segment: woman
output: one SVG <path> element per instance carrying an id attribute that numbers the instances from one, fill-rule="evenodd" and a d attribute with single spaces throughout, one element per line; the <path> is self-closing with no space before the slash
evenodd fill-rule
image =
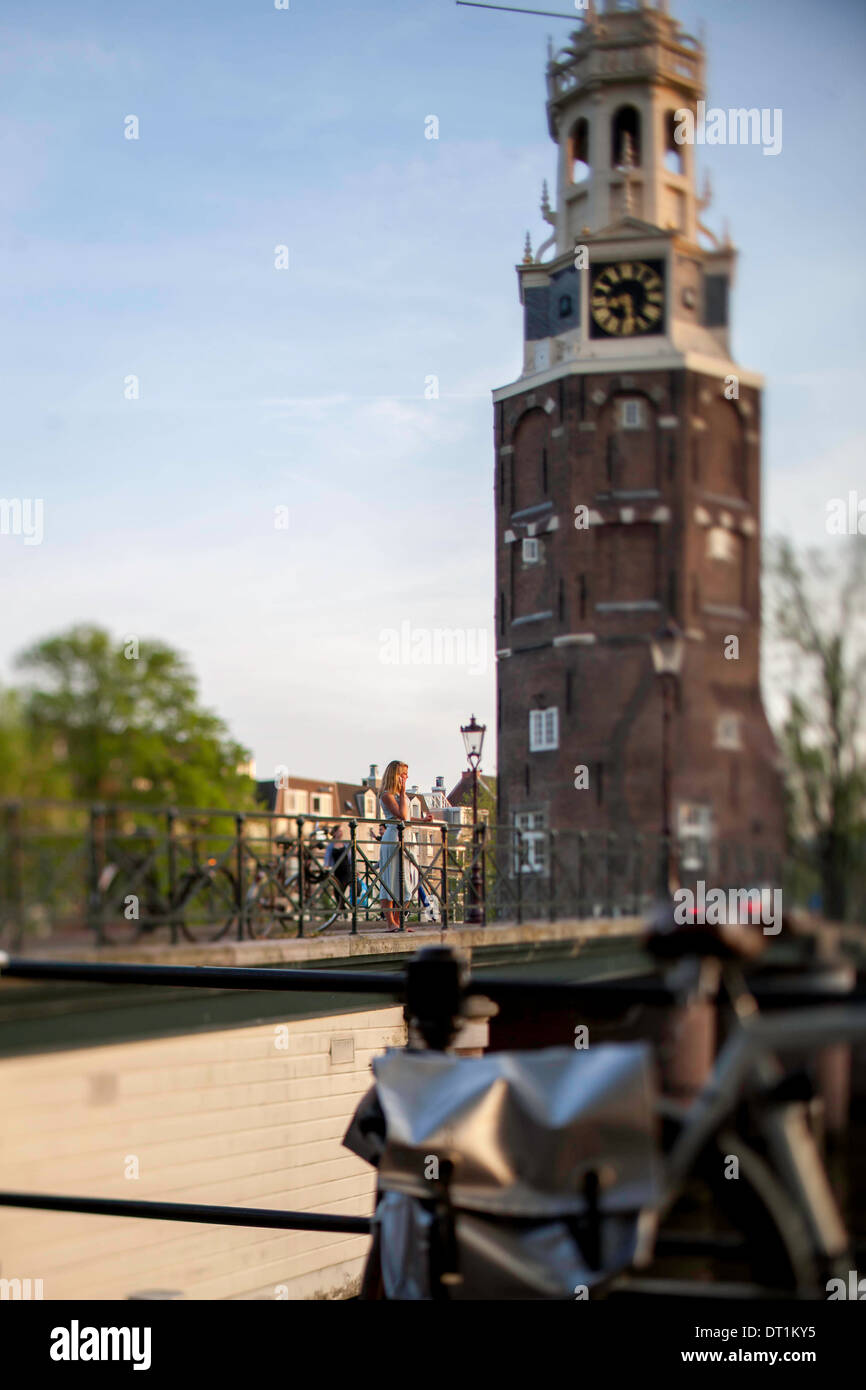
<path id="1" fill-rule="evenodd" d="M 418 871 L 410 855 L 415 840 L 411 830 L 404 830 L 404 851 L 402 857 L 402 884 L 398 838 L 398 824 L 411 825 L 411 813 L 406 788 L 408 773 L 408 764 L 395 759 L 386 766 L 379 792 L 380 805 L 384 814 L 386 827 L 380 843 L 379 859 L 380 897 L 389 932 L 401 930 L 399 918 L 400 908 L 410 903 L 418 887 Z M 431 813 L 425 813 L 422 819 L 429 821 L 433 819 Z"/>

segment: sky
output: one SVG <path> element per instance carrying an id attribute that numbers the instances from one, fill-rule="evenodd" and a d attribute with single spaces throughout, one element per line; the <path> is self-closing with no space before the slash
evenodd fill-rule
<path id="1" fill-rule="evenodd" d="M 422 788 L 441 772 L 451 784 L 464 766 L 459 728 L 473 713 L 490 728 L 482 766 L 495 764 L 492 391 L 520 373 L 523 325 L 514 270 L 528 229 L 536 246 L 547 232 L 537 207 L 543 178 L 555 187 L 556 150 L 546 131 L 544 76 L 547 36 L 565 43 L 570 22 L 456 6 L 451 0 L 288 0 L 215 0 L 203 5 L 4 0 L 0 67 L 0 313 L 0 497 L 44 499 L 42 544 L 0 534 L 0 684 L 22 679 L 13 662 L 25 644 L 83 621 L 179 648 L 199 676 L 202 699 L 254 753 L 260 778 L 284 764 L 295 775 L 353 780 L 399 756 Z M 741 256 L 733 309 L 735 358 L 766 375 L 764 530 L 824 544 L 826 500 L 857 488 L 866 497 L 862 257 L 865 7 L 856 0 L 671 0 L 672 12 L 708 45 L 708 105 L 781 108 L 784 146 L 776 158 L 755 147 L 703 147 L 698 165 L 714 182 L 708 224 L 728 227 Z M 465 651 L 433 648 L 427 661 L 421 636 L 459 629 Z"/>

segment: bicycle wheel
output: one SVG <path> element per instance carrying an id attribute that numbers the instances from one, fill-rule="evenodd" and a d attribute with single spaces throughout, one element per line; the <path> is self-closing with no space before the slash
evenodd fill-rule
<path id="1" fill-rule="evenodd" d="M 144 933 L 153 931 L 160 922 L 154 923 L 154 919 L 160 915 L 151 898 L 142 902 L 138 893 L 132 889 L 128 892 L 114 892 L 109 900 L 107 896 L 97 907 L 98 935 L 105 945 L 129 945 L 138 942 Z"/>
<path id="2" fill-rule="evenodd" d="M 275 883 L 268 878 L 252 887 L 248 896 L 246 917 L 248 933 L 251 939 L 264 939 L 285 931 L 286 918 L 281 906 L 285 902 Z"/>
<path id="3" fill-rule="evenodd" d="M 130 945 L 139 941 L 144 933 L 146 926 L 139 920 L 127 918 L 120 912 L 104 916 L 99 925 L 99 930 L 103 944 L 112 945 Z"/>
<path id="4" fill-rule="evenodd" d="M 764 1159 L 733 1129 L 724 1129 L 713 1136 L 697 1158 L 675 1202 L 661 1224 L 653 1264 L 640 1275 L 652 1280 L 686 1281 L 702 1285 L 723 1284 L 751 1285 L 789 1297 L 823 1298 L 819 1265 L 803 1217 Z"/>
<path id="5" fill-rule="evenodd" d="M 314 935 L 324 930 L 335 922 L 340 914 L 340 904 L 336 893 L 330 898 L 322 885 L 329 882 L 331 875 L 327 873 L 320 873 L 311 878 L 305 875 L 304 890 L 304 930 Z M 286 882 L 287 914 L 300 928 L 300 880 L 298 874 L 294 874 Z"/>
<path id="6" fill-rule="evenodd" d="M 164 925 L 168 907 L 161 893 L 157 871 L 140 860 L 132 859 L 119 863 L 114 862 L 106 866 L 101 875 L 97 891 L 91 898 L 98 938 L 109 945 L 127 945 L 136 943 L 146 934 L 152 933 Z"/>
<path id="7" fill-rule="evenodd" d="M 178 894 L 180 905 L 179 924 L 181 933 L 188 942 L 211 942 L 219 940 L 238 924 L 237 884 L 233 875 L 225 867 L 218 867 L 206 873 L 201 872 L 190 875 L 186 881 L 182 880 Z"/>

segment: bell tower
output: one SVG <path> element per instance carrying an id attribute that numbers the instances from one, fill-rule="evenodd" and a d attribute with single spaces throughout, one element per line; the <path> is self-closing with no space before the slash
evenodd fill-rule
<path id="1" fill-rule="evenodd" d="M 524 317 L 523 364 L 519 379 L 495 391 L 499 817 L 527 832 L 539 860 L 526 871 L 547 873 L 544 831 L 607 831 L 629 836 L 659 833 L 669 815 L 683 862 L 738 877 L 724 866 L 736 840 L 765 858 L 767 875 L 782 851 L 784 817 L 776 751 L 759 693 L 761 376 L 733 362 L 728 314 L 737 252 L 703 222 L 711 191 L 697 192 L 694 150 L 683 115 L 704 98 L 704 50 L 659 3 L 590 0 L 583 26 L 547 62 L 547 125 L 558 152 L 555 210 L 544 185 L 540 210 L 551 231 L 534 254 L 529 235 L 517 276 Z M 663 805 L 662 698 L 650 655 L 653 637 L 671 621 L 684 633 L 685 651 L 672 719 L 671 805 Z"/>
<path id="2" fill-rule="evenodd" d="M 601 15 L 592 10 L 585 26 L 559 54 L 552 54 L 547 76 L 549 132 L 558 145 L 556 247 L 558 255 L 571 249 L 586 229 L 594 232 L 621 219 L 627 212 L 660 228 L 672 227 L 693 241 L 697 238 L 699 211 L 694 190 L 693 147 L 677 143 L 674 112 L 699 100 L 704 88 L 703 48 L 669 17 L 666 4 L 655 8 L 642 5 L 616 8 L 608 3 Z"/>

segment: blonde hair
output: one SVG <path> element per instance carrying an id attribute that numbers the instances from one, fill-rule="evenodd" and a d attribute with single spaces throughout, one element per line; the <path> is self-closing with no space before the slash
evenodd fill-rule
<path id="1" fill-rule="evenodd" d="M 399 771 L 404 768 L 408 771 L 408 765 L 405 761 L 399 760 L 392 760 L 385 769 L 379 789 L 379 796 L 384 792 L 394 792 L 396 789 Z"/>

